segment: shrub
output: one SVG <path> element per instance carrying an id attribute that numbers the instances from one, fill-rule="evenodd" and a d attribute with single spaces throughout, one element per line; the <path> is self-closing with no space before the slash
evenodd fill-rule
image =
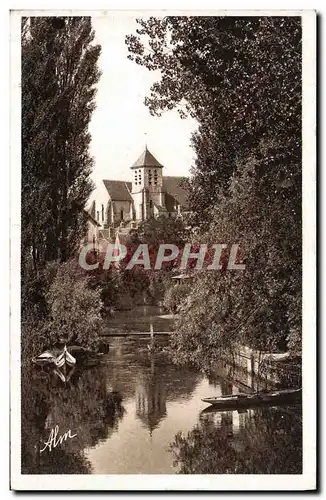
<path id="1" fill-rule="evenodd" d="M 69 344 L 83 345 L 85 347 L 95 348 L 98 343 L 102 325 L 101 310 L 102 304 L 99 290 L 94 290 L 89 287 L 89 278 L 81 274 L 76 277 L 71 261 L 60 266 L 53 282 L 50 287 L 46 297 L 47 303 L 49 308 L 50 318 L 48 325 L 48 337 L 52 344 L 58 342 L 60 338 L 66 339 Z"/>
<path id="2" fill-rule="evenodd" d="M 69 344 L 79 345 L 96 350 L 99 344 L 103 321 L 101 315 L 102 303 L 99 290 L 95 290 L 90 287 L 89 279 L 75 261 L 70 261 L 62 264 L 56 263 L 46 267 L 40 276 L 23 284 L 22 291 L 23 311 L 21 329 L 21 340 L 22 362 L 29 362 L 31 358 L 44 350 L 53 346 L 63 339 Z M 42 304 L 42 315 L 40 311 L 39 304 Z"/>
<path id="3" fill-rule="evenodd" d="M 182 283 L 175 285 L 168 288 L 164 296 L 163 305 L 166 309 L 172 313 L 176 313 L 183 300 L 188 296 L 190 291 L 189 284 Z"/>

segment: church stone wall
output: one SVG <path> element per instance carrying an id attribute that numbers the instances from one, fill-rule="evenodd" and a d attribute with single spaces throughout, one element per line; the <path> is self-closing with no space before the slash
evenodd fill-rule
<path id="1" fill-rule="evenodd" d="M 106 221 L 107 208 L 108 200 L 108 194 L 103 182 L 101 182 L 99 186 L 96 188 L 92 194 L 91 198 L 91 202 L 95 200 L 95 219 L 101 224 L 101 228 L 103 228 Z M 104 222 L 102 219 L 102 204 L 104 207 Z"/>
<path id="2" fill-rule="evenodd" d="M 130 201 L 115 201 L 113 202 L 114 212 L 114 222 L 117 223 L 121 221 L 122 219 L 121 215 L 123 215 L 123 221 L 130 221 L 131 203 Z"/>
<path id="3" fill-rule="evenodd" d="M 143 194 L 141 190 L 140 192 L 134 193 L 132 195 L 134 202 L 135 216 L 136 220 L 142 220 L 142 212 Z"/>

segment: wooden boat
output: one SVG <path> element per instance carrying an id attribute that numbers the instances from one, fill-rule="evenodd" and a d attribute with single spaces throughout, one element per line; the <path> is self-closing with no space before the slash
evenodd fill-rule
<path id="1" fill-rule="evenodd" d="M 56 360 L 55 354 L 50 351 L 46 351 L 36 357 L 32 358 L 32 362 L 37 364 L 46 365 L 50 365 L 55 363 L 55 358 Z"/>
<path id="2" fill-rule="evenodd" d="M 53 371 L 54 374 L 59 377 L 62 382 L 65 383 L 69 382 L 69 381 L 73 374 L 75 370 L 75 366 L 73 366 L 68 373 L 63 373 L 59 368 L 55 368 Z"/>
<path id="3" fill-rule="evenodd" d="M 65 345 L 62 353 L 57 356 L 55 360 L 55 363 L 56 367 L 61 368 L 66 365 L 70 367 L 74 366 L 76 364 L 76 360 L 68 351 Z"/>
<path id="4" fill-rule="evenodd" d="M 289 404 L 291 403 L 300 402 L 302 393 L 302 389 L 288 389 L 284 390 L 264 392 L 260 392 L 249 394 L 242 393 L 235 395 L 229 395 L 217 397 L 203 398 L 202 401 L 211 404 L 215 409 L 228 410 L 235 410 L 239 408 L 248 408 L 257 406 Z"/>

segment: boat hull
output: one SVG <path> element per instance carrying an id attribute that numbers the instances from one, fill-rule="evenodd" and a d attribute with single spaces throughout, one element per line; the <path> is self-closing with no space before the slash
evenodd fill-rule
<path id="1" fill-rule="evenodd" d="M 214 409 L 229 410 L 243 409 L 260 406 L 274 406 L 285 404 L 298 403 L 301 401 L 302 393 L 301 389 L 278 391 L 266 393 L 245 394 L 225 396 L 217 398 L 203 398 L 202 401 L 210 404 Z"/>
<path id="2" fill-rule="evenodd" d="M 55 363 L 56 367 L 61 368 L 65 366 L 72 367 L 76 364 L 76 360 L 66 349 L 56 358 Z"/>

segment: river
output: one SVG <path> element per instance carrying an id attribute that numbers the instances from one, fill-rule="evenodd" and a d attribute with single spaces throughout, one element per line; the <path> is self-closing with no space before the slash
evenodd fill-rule
<path id="1" fill-rule="evenodd" d="M 23 377 L 22 420 L 22 473 L 37 474 L 124 474 L 139 473 L 156 474 L 193 473 L 298 474 L 302 473 L 301 409 L 299 405 L 247 410 L 243 412 L 207 412 L 207 405 L 200 400 L 204 397 L 239 392 L 240 386 L 236 380 L 230 380 L 222 373 L 208 377 L 195 370 L 177 367 L 168 362 L 164 350 L 168 342 L 168 336 L 156 337 L 156 349 L 153 353 L 148 350 L 149 337 L 141 335 L 111 337 L 109 353 L 102 357 L 100 364 L 82 370 L 77 367 L 67 384 L 54 374 L 31 373 L 29 377 Z M 154 331 L 167 331 L 172 321 L 156 308 L 139 308 L 133 312 L 119 312 L 108 327 L 108 332 L 125 333 L 149 331 L 152 324 Z M 50 449 L 41 450 L 56 425 L 60 435 L 71 430 L 72 437 Z"/>

